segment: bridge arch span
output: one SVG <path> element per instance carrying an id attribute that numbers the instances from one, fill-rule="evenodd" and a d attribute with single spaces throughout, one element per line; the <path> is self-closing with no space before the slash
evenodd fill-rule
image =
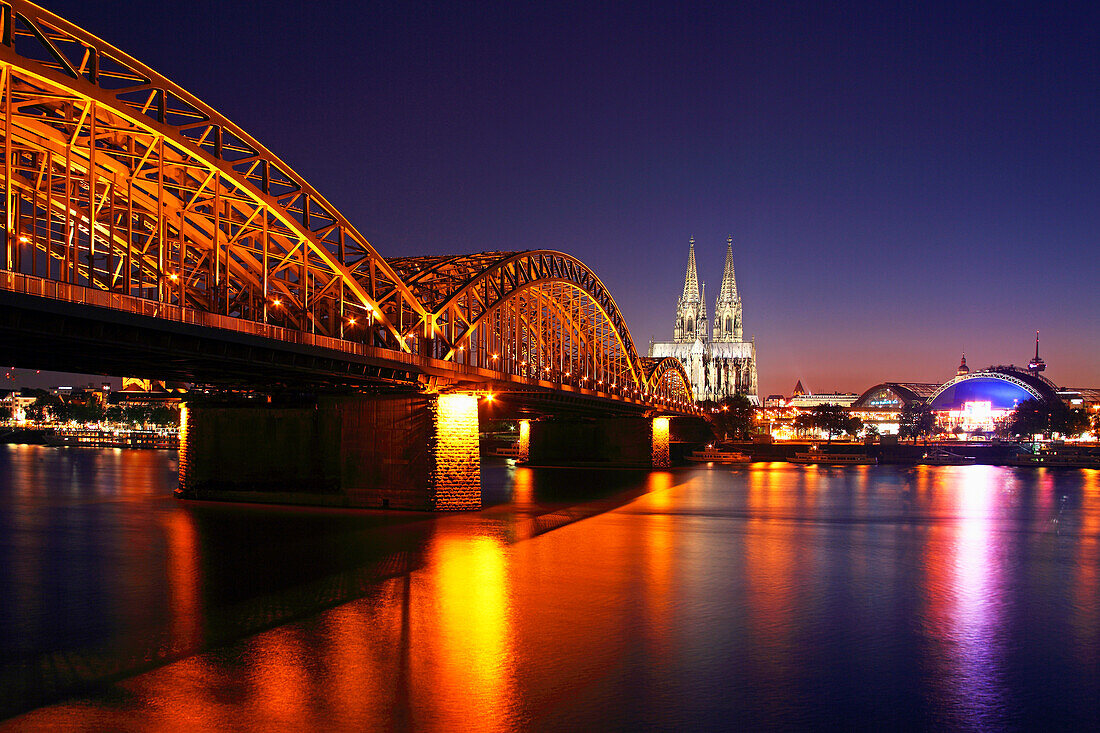
<path id="1" fill-rule="evenodd" d="M 435 356 L 495 366 L 511 373 L 541 376 L 546 373 L 558 380 L 614 389 L 619 393 L 642 396 L 647 386 L 634 342 L 613 297 L 596 274 L 577 258 L 557 251 L 535 250 L 518 252 L 486 252 L 468 255 L 396 258 L 388 261 L 430 313 Z"/>
<path id="2" fill-rule="evenodd" d="M 690 379 L 683 365 L 678 359 L 671 357 L 658 358 L 646 357 L 641 359 L 642 367 L 646 377 L 646 391 L 650 394 L 656 394 L 668 399 L 676 400 L 690 404 L 694 403 L 695 398 L 691 388 Z"/>
<path id="3" fill-rule="evenodd" d="M 4 116 L 4 178 L 8 194 L 2 215 L 7 269 L 113 292 L 281 325 L 327 336 L 342 336 L 348 319 L 365 310 L 379 331 L 372 341 L 408 351 L 402 322 L 422 320 L 426 312 L 379 254 L 345 217 L 285 162 L 209 105 L 122 51 L 56 15 L 23 0 L 0 1 L 0 83 Z"/>

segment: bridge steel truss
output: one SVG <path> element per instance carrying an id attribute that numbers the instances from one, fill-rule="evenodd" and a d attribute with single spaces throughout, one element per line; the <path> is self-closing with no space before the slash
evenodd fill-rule
<path id="1" fill-rule="evenodd" d="M 469 255 L 394 258 L 388 261 L 430 312 L 430 343 L 425 345 L 435 357 L 536 379 L 644 399 L 653 396 L 680 401 L 691 401 L 690 384 L 678 360 L 644 366 L 613 297 L 597 276 L 575 257 L 556 251 L 538 250 L 518 252 L 488 252 Z"/>
<path id="2" fill-rule="evenodd" d="M 215 110 L 128 55 L 58 17 L 26 2 L 0 2 L 0 104 L 3 108 L 5 268 L 65 282 L 339 338 L 351 313 L 376 324 L 373 343 L 409 351 L 403 335 L 420 323 L 425 312 L 371 245 L 343 216 L 290 167 Z M 379 304 L 379 292 L 389 294 L 385 305 Z"/>
<path id="3" fill-rule="evenodd" d="M 119 309 L 138 299 L 180 310 L 265 325 L 264 333 L 291 332 L 386 349 L 431 360 L 451 361 L 533 380 L 688 409 L 694 398 L 679 361 L 641 359 L 615 302 L 599 278 L 575 257 L 552 251 L 494 252 L 448 257 L 384 258 L 335 208 L 288 165 L 215 110 L 132 57 L 61 18 L 23 0 L 0 0 L 0 106 L 4 195 L 0 207 L 0 269 L 117 296 Z"/>

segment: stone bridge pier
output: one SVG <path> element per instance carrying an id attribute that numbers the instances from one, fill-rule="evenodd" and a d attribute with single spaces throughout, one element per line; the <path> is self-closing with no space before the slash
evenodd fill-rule
<path id="1" fill-rule="evenodd" d="M 637 468 L 668 468 L 673 460 L 672 449 L 675 441 L 685 432 L 694 436 L 695 418 L 645 417 L 573 418 L 547 418 L 531 421 L 522 421 L 520 427 L 520 458 L 533 465 L 611 466 Z"/>
<path id="2" fill-rule="evenodd" d="M 323 396 L 307 402 L 290 405 L 253 403 L 216 404 L 192 403 L 182 413 L 178 494 L 182 498 L 439 511 L 481 509 L 477 395 L 464 393 L 424 394 L 392 394 Z"/>

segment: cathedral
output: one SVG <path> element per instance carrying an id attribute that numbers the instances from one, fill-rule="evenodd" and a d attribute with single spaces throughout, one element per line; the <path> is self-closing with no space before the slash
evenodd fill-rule
<path id="1" fill-rule="evenodd" d="M 742 302 L 738 294 L 733 263 L 732 237 L 728 239 L 725 266 L 718 297 L 715 303 L 713 326 L 708 330 L 705 283 L 700 286 L 697 273 L 693 236 L 690 241 L 688 264 L 683 293 L 678 305 L 672 342 L 650 342 L 649 357 L 675 357 L 682 362 L 689 376 L 697 401 L 718 400 L 739 393 L 748 397 L 753 404 L 758 404 L 755 341 L 743 341 Z"/>

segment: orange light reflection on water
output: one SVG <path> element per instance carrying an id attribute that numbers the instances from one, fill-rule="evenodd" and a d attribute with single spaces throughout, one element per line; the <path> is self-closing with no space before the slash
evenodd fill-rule
<path id="1" fill-rule="evenodd" d="M 167 562 L 168 587 L 171 595 L 171 612 L 170 631 L 172 647 L 176 654 L 198 649 L 202 641 L 200 582 L 200 567 L 194 521 L 189 511 L 181 507 L 165 519 L 165 535 L 168 549 Z"/>
<path id="2" fill-rule="evenodd" d="M 675 602 L 673 581 L 675 576 L 674 564 L 676 555 L 674 518 L 668 513 L 676 504 L 673 494 L 673 475 L 668 472 L 655 472 L 650 475 L 648 492 L 642 499 L 652 511 L 644 518 L 640 539 L 642 556 L 644 560 L 645 614 L 646 637 L 651 642 L 651 653 L 659 658 L 665 658 L 674 651 L 673 646 L 675 635 L 672 619 L 672 609 Z"/>
<path id="3" fill-rule="evenodd" d="M 514 689 L 509 589 L 506 574 L 506 554 L 504 545 L 494 537 L 443 532 L 433 537 L 426 568 L 414 574 L 411 587 L 412 683 L 412 698 L 425 703 L 424 710 L 434 729 L 449 730 L 476 729 L 490 731 L 513 729 Z"/>
<path id="4" fill-rule="evenodd" d="M 747 630 L 761 647 L 773 650 L 788 649 L 792 639 L 792 608 L 797 596 L 796 575 L 798 557 L 795 548 L 798 532 L 796 527 L 782 519 L 778 494 L 783 482 L 790 479 L 788 464 L 769 464 L 767 470 L 750 470 L 747 507 L 749 515 L 744 535 L 744 565 L 748 620 Z M 780 653 L 757 657 L 754 673 L 765 679 L 781 679 L 786 675 Z M 798 480 L 806 494 L 815 491 L 818 466 L 808 466 L 806 471 L 801 471 Z"/>

